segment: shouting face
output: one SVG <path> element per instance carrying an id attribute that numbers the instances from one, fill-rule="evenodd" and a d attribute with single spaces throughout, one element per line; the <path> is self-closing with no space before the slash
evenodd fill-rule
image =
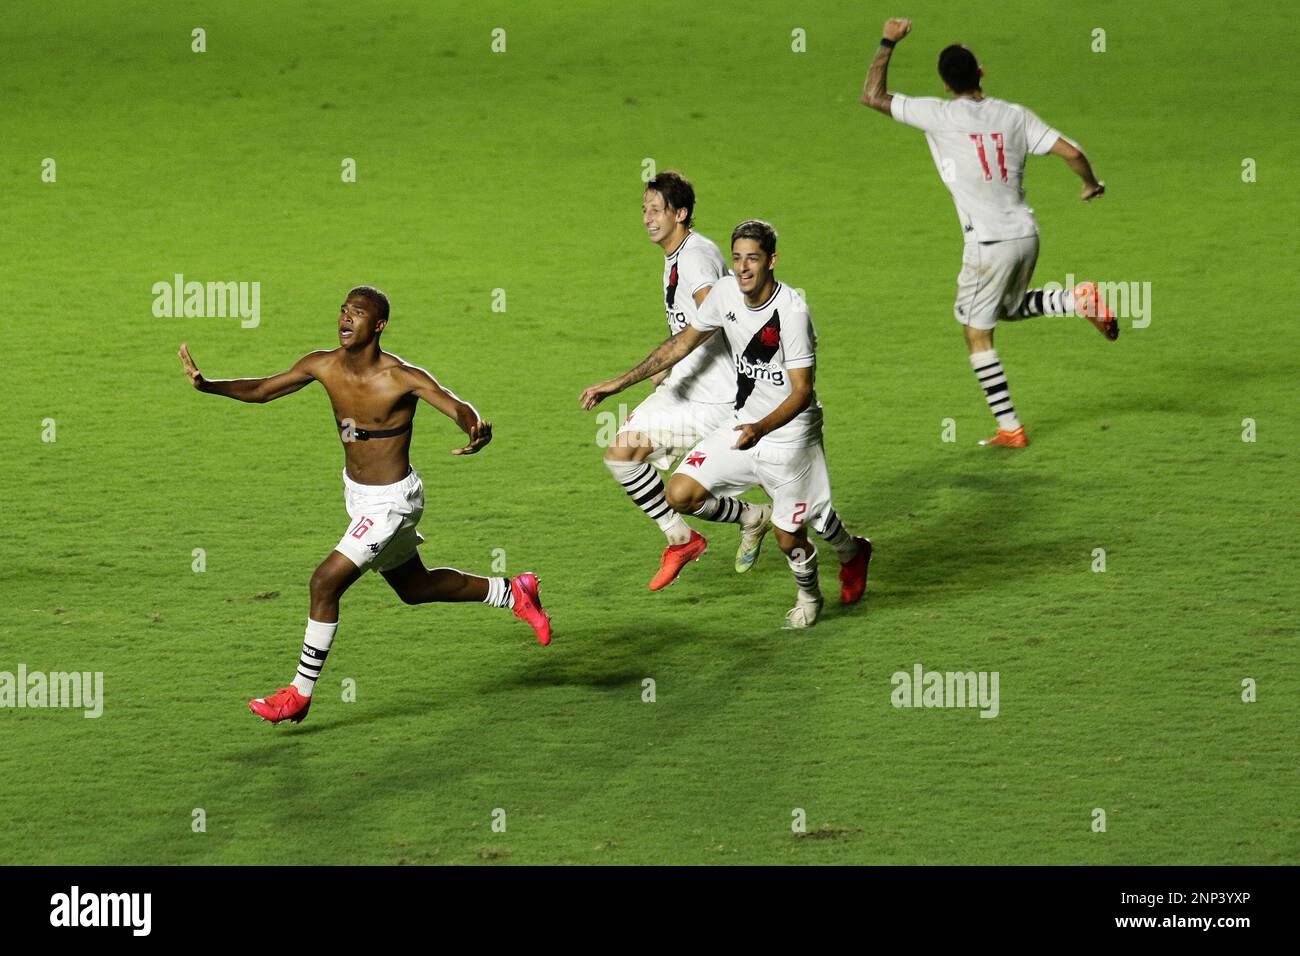
<path id="1" fill-rule="evenodd" d="M 357 294 L 352 294 L 341 307 L 338 319 L 338 336 L 340 345 L 344 348 L 350 350 L 362 348 L 370 344 L 384 328 L 387 320 L 378 318 L 378 307 L 367 297 Z"/>

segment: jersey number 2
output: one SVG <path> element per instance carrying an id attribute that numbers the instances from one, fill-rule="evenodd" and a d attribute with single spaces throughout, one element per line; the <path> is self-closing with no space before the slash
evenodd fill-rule
<path id="1" fill-rule="evenodd" d="M 993 177 L 986 155 L 984 141 L 984 134 L 970 134 L 970 138 L 975 142 L 976 147 L 983 170 L 985 181 L 991 181 Z M 997 160 L 1002 182 L 1007 182 L 1007 176 L 1004 149 L 1004 133 L 991 133 L 990 136 L 996 146 L 997 154 Z"/>

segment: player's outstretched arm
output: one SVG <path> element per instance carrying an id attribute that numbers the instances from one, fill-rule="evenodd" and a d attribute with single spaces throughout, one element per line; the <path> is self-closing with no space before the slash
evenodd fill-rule
<path id="1" fill-rule="evenodd" d="M 265 378 L 217 380 L 206 379 L 198 370 L 190 355 L 186 344 L 182 342 L 178 354 L 184 371 L 194 388 L 202 392 L 226 396 L 236 400 L 251 403 L 263 403 L 283 397 L 299 390 L 316 379 L 312 371 L 321 353 L 312 353 L 299 360 L 290 370 Z"/>
<path id="2" fill-rule="evenodd" d="M 807 407 L 813 394 L 815 371 L 813 367 L 787 369 L 792 393 L 769 414 L 757 422 L 735 426 L 734 430 L 739 433 L 732 447 L 738 449 L 747 449 L 756 444 L 761 438 L 790 422 Z"/>
<path id="3" fill-rule="evenodd" d="M 603 399 L 674 365 L 714 334 L 716 329 L 702 331 L 689 324 L 679 332 L 666 339 L 643 361 L 618 378 L 591 386 L 584 390 L 579 398 L 583 410 L 590 410 L 600 403 Z"/>
<path id="4" fill-rule="evenodd" d="M 892 46 L 881 43 L 870 66 L 864 85 L 862 104 L 891 116 L 892 95 L 887 92 L 887 69 L 893 50 Z M 883 25 L 882 38 L 897 43 L 911 31 L 911 20 L 900 18 L 892 18 Z"/>
<path id="5" fill-rule="evenodd" d="M 452 455 L 466 455 L 476 453 L 489 443 L 492 437 L 492 424 L 481 419 L 477 410 L 469 403 L 464 401 L 443 386 L 426 370 L 413 366 L 404 366 L 403 372 L 407 377 L 413 394 L 433 407 L 457 424 L 469 439 L 468 443 L 451 451 Z"/>
<path id="6" fill-rule="evenodd" d="M 1083 181 L 1081 199 L 1086 202 L 1103 195 L 1106 186 L 1096 178 L 1086 155 L 1074 144 L 1064 137 L 1058 137 L 1049 152 L 1053 155 L 1061 156 L 1069 166 Z"/>

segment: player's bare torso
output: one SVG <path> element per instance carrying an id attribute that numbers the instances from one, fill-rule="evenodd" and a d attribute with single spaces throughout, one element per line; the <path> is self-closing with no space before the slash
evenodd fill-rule
<path id="1" fill-rule="evenodd" d="M 347 350 L 339 349 L 311 353 L 309 369 L 313 377 L 323 385 L 332 404 L 335 421 L 351 427 L 339 431 L 344 450 L 347 473 L 354 481 L 364 484 L 384 485 L 402 480 L 410 470 L 409 450 L 412 434 L 410 429 L 392 437 L 363 439 L 365 433 L 402 427 L 412 422 L 417 404 L 415 369 L 397 356 L 381 351 L 377 360 L 363 367 L 349 361 Z"/>

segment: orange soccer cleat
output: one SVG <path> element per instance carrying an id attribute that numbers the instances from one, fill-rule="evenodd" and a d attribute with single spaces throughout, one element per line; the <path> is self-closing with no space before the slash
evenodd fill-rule
<path id="1" fill-rule="evenodd" d="M 249 701 L 248 706 L 252 712 L 267 722 L 278 723 L 286 719 L 296 723 L 301 722 L 307 714 L 311 704 L 311 698 L 302 695 L 293 685 L 279 689 L 273 695 Z"/>
<path id="2" fill-rule="evenodd" d="M 1110 341 L 1117 340 L 1119 333 L 1119 323 L 1107 306 L 1094 282 L 1089 281 L 1077 285 L 1073 291 L 1076 314 L 1086 318 Z"/>
<path id="3" fill-rule="evenodd" d="M 861 599 L 867 583 L 869 563 L 873 552 L 873 547 L 869 538 L 855 537 L 858 547 L 857 553 L 849 562 L 842 564 L 839 574 L 841 585 L 841 604 L 846 605 L 856 603 Z"/>
<path id="4" fill-rule="evenodd" d="M 532 627 L 539 643 L 547 646 L 551 640 L 551 623 L 548 614 L 543 610 L 539 593 L 539 581 L 533 572 L 525 572 L 510 580 L 510 585 L 514 600 L 513 615 Z"/>
<path id="5" fill-rule="evenodd" d="M 663 552 L 660 569 L 649 583 L 649 589 L 655 591 L 665 588 L 674 581 L 686 563 L 698 559 L 707 549 L 707 539 L 692 529 L 688 542 L 680 545 L 669 545 Z"/>
<path id="6" fill-rule="evenodd" d="M 1012 431 L 1000 429 L 993 438 L 979 441 L 982 446 L 999 446 L 1015 448 L 1024 448 L 1028 446 L 1028 442 L 1023 425 Z"/>

